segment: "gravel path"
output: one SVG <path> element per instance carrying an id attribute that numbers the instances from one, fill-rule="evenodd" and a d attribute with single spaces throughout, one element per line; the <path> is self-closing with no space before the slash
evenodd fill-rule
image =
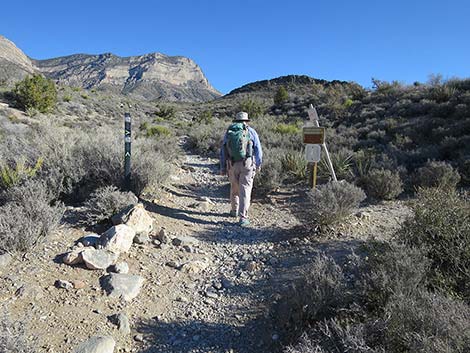
<path id="1" fill-rule="evenodd" d="M 10 267 L 16 270 L 0 274 L 0 300 L 14 319 L 26 319 L 28 332 L 39 352 L 60 353 L 72 352 L 79 343 L 94 335 L 112 335 L 117 342 L 115 352 L 238 352 L 274 352 L 278 350 L 277 333 L 271 329 L 269 321 L 269 306 L 282 290 L 319 251 L 341 254 L 368 236 L 378 233 L 383 237 L 389 236 L 409 212 L 401 202 L 368 206 L 346 223 L 340 239 L 320 240 L 305 236 L 301 231 L 301 222 L 292 211 L 303 199 L 302 191 L 286 190 L 271 197 L 269 203 L 255 200 L 250 211 L 252 226 L 241 229 L 229 215 L 228 184 L 226 178 L 217 175 L 218 161 L 188 154 L 181 167 L 173 177 L 172 184 L 157 200 L 145 202 L 145 206 L 170 239 L 170 243 L 137 245 L 119 259 L 129 263 L 130 273 L 142 275 L 146 281 L 139 296 L 129 303 L 108 297 L 99 287 L 99 279 L 106 271 L 91 271 L 62 264 L 58 259 L 77 239 L 87 233 L 84 229 L 70 226 L 55 234 L 48 243 L 25 257 L 16 259 Z M 130 335 L 120 333 L 107 317 L 121 312 L 129 316 L 132 331 Z M 57 289 L 53 284 L 58 279 L 83 281 L 86 285 L 84 289 L 72 290 Z"/>

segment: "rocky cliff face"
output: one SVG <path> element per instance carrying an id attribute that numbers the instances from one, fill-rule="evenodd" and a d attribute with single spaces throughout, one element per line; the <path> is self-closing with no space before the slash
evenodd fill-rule
<path id="1" fill-rule="evenodd" d="M 220 96 L 219 92 L 212 87 L 197 64 L 190 59 L 183 57 L 172 57 L 158 53 L 129 57 L 121 57 L 111 54 L 92 55 L 80 54 L 45 60 L 34 60 L 29 58 L 11 42 L 0 36 L 0 80 L 15 81 L 33 72 L 39 72 L 61 84 L 91 89 L 110 90 L 117 93 L 128 94 L 149 100 L 158 99 L 173 101 L 207 101 Z"/>

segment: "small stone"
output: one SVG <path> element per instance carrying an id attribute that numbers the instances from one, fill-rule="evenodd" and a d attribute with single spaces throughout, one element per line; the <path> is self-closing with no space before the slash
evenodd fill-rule
<path id="1" fill-rule="evenodd" d="M 134 243 L 143 245 L 149 243 L 150 241 L 150 240 L 149 236 L 147 232 L 141 232 L 143 233 L 138 233 L 135 237 L 133 241 Z"/>
<path id="2" fill-rule="evenodd" d="M 12 256 L 8 253 L 1 253 L 0 256 L 0 270 L 8 266 L 12 260 Z"/>
<path id="3" fill-rule="evenodd" d="M 206 297 L 214 299 L 218 299 L 218 295 L 217 293 L 210 290 L 207 290 L 205 293 Z"/>
<path id="4" fill-rule="evenodd" d="M 127 274 L 129 271 L 129 267 L 127 263 L 125 262 L 119 262 L 114 265 L 110 266 L 108 270 L 111 272 L 118 273 Z"/>
<path id="5" fill-rule="evenodd" d="M 134 340 L 137 342 L 144 342 L 144 338 L 142 334 L 137 334 L 134 336 Z"/>
<path id="6" fill-rule="evenodd" d="M 120 224 L 112 227 L 101 235 L 100 242 L 103 248 L 118 254 L 122 252 L 128 252 L 132 246 L 134 238 L 136 233 L 134 229 L 124 224 Z"/>
<path id="7" fill-rule="evenodd" d="M 181 270 L 187 273 L 194 274 L 196 274 L 200 272 L 205 270 L 208 266 L 208 263 L 204 261 L 199 260 L 195 260 L 184 264 L 181 266 Z"/>
<path id="8" fill-rule="evenodd" d="M 175 237 L 172 241 L 172 244 L 175 246 L 183 246 L 188 245 L 188 246 L 192 245 L 196 245 L 200 242 L 195 238 L 190 236 L 177 236 L 179 237 Z"/>
<path id="9" fill-rule="evenodd" d="M 58 288 L 64 289 L 68 290 L 73 289 L 73 284 L 71 282 L 64 280 L 56 280 L 55 285 Z"/>
<path id="10" fill-rule="evenodd" d="M 271 338 L 272 338 L 273 341 L 275 341 L 279 340 L 279 335 L 275 333 L 276 334 L 273 334 Z"/>
<path id="11" fill-rule="evenodd" d="M 70 283 L 72 283 L 74 289 L 82 289 L 86 287 L 87 285 L 84 281 L 80 280 L 74 280 Z"/>
<path id="12" fill-rule="evenodd" d="M 83 262 L 83 259 L 81 254 L 83 250 L 83 248 L 75 250 L 66 253 L 62 259 L 63 263 L 64 263 L 68 265 L 75 265 Z"/>
<path id="13" fill-rule="evenodd" d="M 75 353 L 113 353 L 116 343 L 111 336 L 95 336 L 97 337 L 92 337 L 86 341 L 81 344 L 75 351 Z"/>
<path id="14" fill-rule="evenodd" d="M 161 241 L 157 239 L 153 239 L 152 242 L 153 245 L 160 246 L 162 244 Z"/>
<path id="15" fill-rule="evenodd" d="M 107 250 L 103 249 L 99 249 L 89 248 L 91 249 L 84 250 L 81 254 L 83 261 L 88 269 L 97 270 L 101 269 L 105 269 L 112 265 L 117 260 L 118 256 L 117 254 Z"/>
<path id="16" fill-rule="evenodd" d="M 169 261 L 166 263 L 166 267 L 167 266 L 171 268 L 178 269 L 180 266 L 177 262 L 173 261 Z"/>
<path id="17" fill-rule="evenodd" d="M 127 335 L 131 333 L 130 325 L 128 317 L 124 314 L 120 313 L 118 314 L 113 315 L 110 317 L 110 321 L 117 326 L 120 332 Z"/>
<path id="18" fill-rule="evenodd" d="M 222 285 L 221 281 L 214 281 L 212 285 L 216 290 L 221 290 L 223 289 L 223 285 Z"/>
<path id="19" fill-rule="evenodd" d="M 167 233 L 167 232 L 163 227 L 155 238 L 161 242 L 161 244 L 166 244 L 170 243 L 171 240 Z"/>
<path id="20" fill-rule="evenodd" d="M 234 283 L 230 280 L 226 278 L 223 278 L 221 281 L 221 283 L 225 289 L 229 289 L 234 287 Z"/>
<path id="21" fill-rule="evenodd" d="M 109 296 L 122 298 L 126 301 L 130 301 L 136 297 L 139 293 L 141 289 L 144 282 L 144 278 L 136 275 L 122 274 L 112 273 L 112 274 L 105 276 L 101 279 L 101 285 L 103 289 L 107 292 Z"/>
<path id="22" fill-rule="evenodd" d="M 98 234 L 92 233 L 85 236 L 80 239 L 80 243 L 84 245 L 82 246 L 89 247 L 94 247 L 99 243 L 100 237 Z"/>

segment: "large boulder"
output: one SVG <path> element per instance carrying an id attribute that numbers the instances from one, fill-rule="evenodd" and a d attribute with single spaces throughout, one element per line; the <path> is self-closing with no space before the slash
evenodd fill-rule
<path id="1" fill-rule="evenodd" d="M 75 353 L 113 353 L 116 343 L 114 339 L 110 336 L 95 336 L 82 343 L 75 351 Z"/>
<path id="2" fill-rule="evenodd" d="M 134 229 L 124 224 L 120 224 L 112 227 L 102 234 L 100 239 L 100 243 L 103 248 L 118 254 L 122 252 L 128 252 L 132 246 L 134 238 L 136 234 Z"/>
<path id="3" fill-rule="evenodd" d="M 125 209 L 118 214 L 112 217 L 112 222 L 116 225 L 121 224 L 125 224 L 133 228 L 136 234 L 143 233 L 150 233 L 153 229 L 153 225 L 154 221 L 148 212 L 144 208 L 143 204 L 140 203 L 136 205 Z"/>
<path id="4" fill-rule="evenodd" d="M 81 257 L 87 268 L 94 270 L 106 269 L 117 261 L 119 255 L 106 249 L 97 249 L 91 248 L 85 250 L 81 253 Z"/>
<path id="5" fill-rule="evenodd" d="M 144 278 L 140 276 L 134 275 L 113 273 L 103 277 L 101 280 L 101 286 L 107 293 L 111 297 L 116 297 L 124 299 L 126 301 L 130 301 L 136 297 L 139 293 L 141 289 L 144 282 Z"/>

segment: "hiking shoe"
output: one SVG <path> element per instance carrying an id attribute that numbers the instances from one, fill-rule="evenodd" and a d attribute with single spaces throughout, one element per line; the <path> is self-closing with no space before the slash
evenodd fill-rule
<path id="1" fill-rule="evenodd" d="M 230 217 L 237 217 L 237 213 L 239 213 L 235 210 L 231 210 L 230 213 Z"/>
<path id="2" fill-rule="evenodd" d="M 250 221 L 248 219 L 244 218 L 242 218 L 239 223 L 239 224 L 241 227 L 245 227 L 249 225 L 250 223 Z"/>

